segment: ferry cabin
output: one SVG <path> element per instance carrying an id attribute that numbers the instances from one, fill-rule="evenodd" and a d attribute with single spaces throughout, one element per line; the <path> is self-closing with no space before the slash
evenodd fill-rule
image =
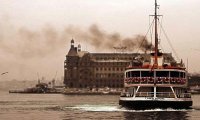
<path id="1" fill-rule="evenodd" d="M 139 68 L 141 69 L 130 69 L 126 70 L 125 75 L 124 83 L 125 87 L 125 91 L 124 91 L 122 96 L 131 97 L 147 97 L 151 98 L 151 97 L 155 99 L 156 98 L 184 98 L 191 97 L 190 94 L 187 93 L 187 80 L 185 70 L 179 69 L 153 69 L 155 70 L 147 69 L 143 69 Z"/>

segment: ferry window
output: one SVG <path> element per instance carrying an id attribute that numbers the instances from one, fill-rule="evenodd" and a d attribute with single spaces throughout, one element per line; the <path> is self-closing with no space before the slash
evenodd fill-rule
<path id="1" fill-rule="evenodd" d="M 131 77 L 131 72 L 126 72 L 126 77 Z"/>
<path id="2" fill-rule="evenodd" d="M 169 77 L 169 71 L 156 71 L 156 76 L 159 77 Z"/>
<path id="3" fill-rule="evenodd" d="M 140 77 L 140 71 L 131 71 L 131 77 Z"/>
<path id="4" fill-rule="evenodd" d="M 180 72 L 180 76 L 181 78 L 185 78 L 185 73 L 184 72 Z"/>
<path id="5" fill-rule="evenodd" d="M 153 77 L 153 71 L 141 71 L 141 77 Z"/>
<path id="6" fill-rule="evenodd" d="M 171 74 L 170 72 L 171 77 L 179 77 L 179 72 L 175 71 L 171 71 Z"/>

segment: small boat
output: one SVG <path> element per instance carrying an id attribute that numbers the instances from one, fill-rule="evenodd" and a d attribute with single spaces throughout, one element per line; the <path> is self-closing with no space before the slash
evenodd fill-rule
<path id="1" fill-rule="evenodd" d="M 154 51 L 149 54 L 150 57 L 149 62 L 144 62 L 144 60 L 135 59 L 128 68 L 126 68 L 125 72 L 124 85 L 124 89 L 120 96 L 119 105 L 123 107 L 134 109 L 148 109 L 163 108 L 186 109 L 192 106 L 193 102 L 191 98 L 191 94 L 188 90 L 188 82 L 187 71 L 182 61 L 178 63 L 174 60 L 169 61 L 169 57 L 173 58 L 171 54 L 163 53 L 158 49 L 158 34 L 157 30 L 158 19 L 159 15 L 157 15 L 157 8 L 158 10 L 157 0 L 155 0 L 155 12 L 154 17 L 155 29 L 155 44 Z"/>

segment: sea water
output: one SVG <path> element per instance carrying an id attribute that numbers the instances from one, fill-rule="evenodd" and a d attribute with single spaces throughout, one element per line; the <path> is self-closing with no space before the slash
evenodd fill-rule
<path id="1" fill-rule="evenodd" d="M 7 92 L 0 92 L 0 120 L 103 120 L 144 120 L 178 120 L 200 120 L 200 95 L 192 95 L 193 101 L 193 105 L 192 109 L 163 109 L 141 110 L 132 110 L 124 108 L 118 105 L 119 95 L 74 95 L 52 94 L 10 94 Z"/>

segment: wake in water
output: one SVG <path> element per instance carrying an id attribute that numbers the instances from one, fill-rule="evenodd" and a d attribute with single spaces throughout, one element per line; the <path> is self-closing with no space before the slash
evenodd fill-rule
<path id="1" fill-rule="evenodd" d="M 90 105 L 86 104 L 84 105 L 78 105 L 70 107 L 66 107 L 64 108 L 71 109 L 79 110 L 86 111 L 95 111 L 99 112 L 97 111 L 102 112 L 107 112 L 111 111 L 109 112 L 114 111 L 119 111 L 121 110 L 117 107 L 119 106 L 115 106 L 103 105 Z"/>
<path id="2" fill-rule="evenodd" d="M 170 108 L 164 109 L 157 109 L 141 110 L 133 110 L 125 108 L 119 106 L 109 105 L 95 105 L 83 104 L 85 105 L 80 105 L 65 107 L 66 109 L 70 109 L 83 111 L 98 112 L 148 112 L 163 111 L 189 111 L 193 109 L 174 109 Z"/>

